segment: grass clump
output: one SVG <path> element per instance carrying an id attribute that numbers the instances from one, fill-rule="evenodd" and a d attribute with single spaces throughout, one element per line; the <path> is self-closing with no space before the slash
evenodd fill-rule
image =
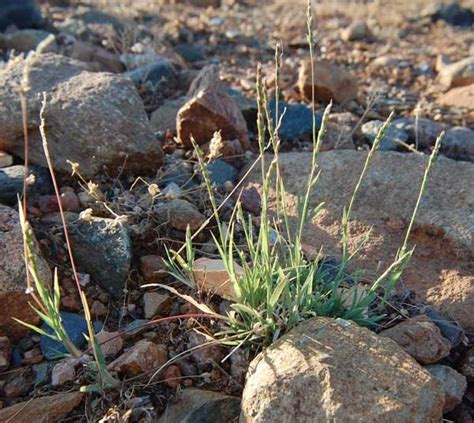
<path id="1" fill-rule="evenodd" d="M 195 147 L 217 226 L 217 235 L 212 235 L 235 292 L 235 300 L 225 318 L 225 329 L 215 335 L 224 343 L 234 345 L 266 346 L 302 321 L 315 316 L 324 316 L 351 320 L 361 325 L 367 326 L 375 324 L 382 316 L 369 314 L 368 308 L 379 295 L 382 285 L 384 289 L 383 301 L 388 297 L 408 264 L 414 250 L 408 248 L 408 240 L 423 193 L 440 146 L 442 135 L 437 140 L 425 171 L 418 198 L 402 245 L 396 254 L 392 264 L 372 284 L 365 286 L 358 284 L 357 274 L 348 276 L 346 269 L 352 258 L 362 249 L 370 234 L 357 247 L 354 252 L 349 252 L 350 226 L 351 216 L 362 182 L 377 149 L 392 119 L 392 114 L 380 130 L 366 158 L 365 164 L 350 201 L 342 216 L 342 259 L 335 272 L 328 272 L 328 263 L 321 253 L 313 260 L 305 257 L 302 241 L 305 227 L 323 208 L 323 204 L 310 205 L 310 195 L 319 178 L 317 162 L 332 104 L 325 109 L 320 130 L 316 132 L 316 121 L 313 113 L 313 139 L 312 164 L 303 195 L 297 199 L 296 225 L 291 225 L 286 202 L 285 182 L 282 177 L 279 166 L 279 154 L 280 142 L 278 132 L 284 113 L 280 117 L 276 106 L 274 122 L 270 116 L 266 93 L 258 67 L 257 74 L 257 92 L 258 114 L 257 122 L 259 155 L 262 183 L 262 202 L 260 223 L 257 228 L 249 217 L 245 217 L 238 201 L 229 222 L 222 222 L 203 155 L 198 146 Z M 195 254 L 189 230 L 186 242 L 187 261 L 178 254 L 182 251 L 170 253 L 169 271 L 180 281 L 194 287 L 192 264 Z M 311 60 L 313 57 L 313 21 L 311 5 L 308 1 L 308 38 Z M 275 105 L 279 101 L 278 79 L 281 55 L 278 45 L 275 54 L 277 87 L 275 91 Z M 243 229 L 245 241 L 243 246 L 236 243 L 236 225 Z M 243 275 L 235 270 L 235 259 L 244 269 Z M 272 212 L 270 208 L 270 193 L 274 196 Z"/>

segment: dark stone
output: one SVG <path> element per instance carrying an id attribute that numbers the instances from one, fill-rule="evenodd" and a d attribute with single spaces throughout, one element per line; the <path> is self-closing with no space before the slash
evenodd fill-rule
<path id="1" fill-rule="evenodd" d="M 232 166 L 226 162 L 222 160 L 218 159 L 213 161 L 207 165 L 207 169 L 210 177 L 211 183 L 217 186 L 223 186 L 228 181 L 234 183 L 238 181 L 239 172 Z"/>
<path id="2" fill-rule="evenodd" d="M 165 189 L 169 184 L 174 183 L 182 188 L 190 188 L 196 185 L 196 184 L 192 177 L 192 170 L 188 164 L 184 161 L 180 159 L 176 159 L 171 156 L 166 156 L 165 161 L 165 165 L 161 169 L 164 175 L 159 179 L 158 184 L 160 188 Z"/>
<path id="3" fill-rule="evenodd" d="M 88 273 L 94 281 L 115 298 L 119 298 L 123 294 L 130 269 L 132 255 L 131 240 L 127 229 L 119 224 L 114 224 L 113 219 L 95 218 L 90 222 L 70 219 L 69 228 L 73 253 L 78 266 L 84 273 Z"/>
<path id="4" fill-rule="evenodd" d="M 10 206 L 15 205 L 18 200 L 18 195 L 22 195 L 23 188 L 24 166 L 20 165 L 15 165 L 4 168 L 0 168 L 0 203 Z M 29 184 L 28 193 L 30 195 L 45 195 L 53 193 L 53 188 L 49 172 L 47 169 L 35 166 L 30 166 L 29 174 L 35 178 L 30 186 Z"/>
<path id="5" fill-rule="evenodd" d="M 439 122 L 423 118 L 418 119 L 418 123 L 415 118 L 403 118 L 394 120 L 392 125 L 397 129 L 407 133 L 409 142 L 415 145 L 418 137 L 418 148 L 428 148 L 434 145 L 438 136 L 444 131 L 449 130 L 449 125 Z"/>
<path id="6" fill-rule="evenodd" d="M 235 397 L 229 396 L 216 392 L 197 389 L 186 389 L 181 392 L 179 400 L 175 403 L 170 405 L 158 421 L 158 423 L 172 422 L 189 423 L 207 423 L 228 422 L 237 421 L 240 411 L 240 399 Z"/>
<path id="7" fill-rule="evenodd" d="M 461 344 L 465 337 L 465 333 L 461 327 L 454 321 L 447 320 L 447 319 L 437 312 L 431 309 L 424 313 L 434 322 L 434 323 L 440 330 L 442 335 L 446 338 L 451 342 L 452 348 L 455 348 Z"/>
<path id="8" fill-rule="evenodd" d="M 162 80 L 171 80 L 177 77 L 177 71 L 176 66 L 172 64 L 167 60 L 162 58 L 158 58 L 154 63 L 140 67 L 134 70 L 123 73 L 123 75 L 131 79 L 136 85 L 140 85 L 144 83 L 149 82 L 155 85 Z"/>
<path id="9" fill-rule="evenodd" d="M 234 196 L 235 200 L 240 199 L 241 204 L 243 209 L 249 211 L 255 215 L 259 215 L 261 210 L 261 197 L 258 191 L 255 187 L 251 187 L 242 190 L 241 192 L 236 192 Z"/>
<path id="10" fill-rule="evenodd" d="M 256 131 L 257 111 L 257 104 L 255 100 L 246 96 L 236 89 L 228 88 L 226 91 L 233 99 L 239 108 L 247 124 L 248 129 L 252 131 Z"/>
<path id="11" fill-rule="evenodd" d="M 409 138 L 408 134 L 404 131 L 399 129 L 392 124 L 388 128 L 379 144 L 378 151 L 394 151 L 403 150 L 403 146 L 399 143 L 407 143 Z M 382 121 L 377 120 L 364 123 L 361 128 L 361 131 L 369 144 L 372 145 L 378 133 L 384 124 L 384 122 Z"/>
<path id="12" fill-rule="evenodd" d="M 441 145 L 441 153 L 452 159 L 466 161 L 474 162 L 474 131 L 468 128 L 462 127 L 454 127 L 447 131 Z"/>
<path id="13" fill-rule="evenodd" d="M 186 43 L 178 45 L 175 49 L 188 63 L 193 63 L 205 60 L 206 57 L 204 47 Z"/>
<path id="14" fill-rule="evenodd" d="M 427 15 L 431 15 L 431 19 L 434 21 L 443 20 L 449 24 L 455 26 L 470 26 L 474 24 L 474 10 L 462 6 L 457 2 L 452 1 L 448 3 L 438 3 L 432 6 L 425 12 Z"/>
<path id="15" fill-rule="evenodd" d="M 86 339 L 83 335 L 88 333 L 87 324 L 86 320 L 83 317 L 76 314 L 65 312 L 60 312 L 64 327 L 71 340 L 76 347 L 80 349 L 86 344 Z M 66 348 L 60 343 L 44 335 L 40 335 L 40 346 L 43 356 L 48 360 L 52 360 L 60 357 L 67 353 Z M 42 330 L 51 335 L 55 332 L 50 327 L 44 323 L 41 327 Z M 98 322 L 94 322 L 94 330 L 97 332 L 101 330 L 102 324 Z"/>
<path id="16" fill-rule="evenodd" d="M 320 260 L 319 265 L 319 276 L 324 282 L 329 284 L 333 283 L 336 279 L 339 273 L 341 265 L 340 261 L 334 258 L 330 257 L 325 257 Z M 350 274 L 343 270 L 342 275 L 343 276 L 342 281 L 350 285 L 354 285 L 356 282 L 351 276 Z"/>
<path id="17" fill-rule="evenodd" d="M 4 31 L 8 26 L 13 25 L 20 29 L 27 28 L 39 28 L 43 23 L 43 19 L 39 8 L 34 0 L 0 0 L 0 31 Z"/>
<path id="18" fill-rule="evenodd" d="M 279 129 L 279 135 L 282 140 L 307 139 L 312 136 L 313 126 L 313 114 L 312 109 L 303 104 L 289 104 L 279 101 L 278 104 L 278 113 L 280 118 L 286 108 L 286 110 L 282 119 L 282 123 Z M 269 103 L 270 114 L 276 126 L 276 111 L 275 109 L 276 103 L 273 98 Z M 316 130 L 319 130 L 322 120 L 322 114 L 316 111 Z"/>

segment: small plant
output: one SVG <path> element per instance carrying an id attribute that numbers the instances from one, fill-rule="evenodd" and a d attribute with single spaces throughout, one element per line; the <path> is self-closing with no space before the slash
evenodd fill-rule
<path id="1" fill-rule="evenodd" d="M 285 184 L 279 168 L 279 152 L 280 142 L 278 131 L 281 121 L 276 105 L 275 122 L 271 118 L 259 66 L 257 72 L 257 92 L 258 114 L 257 120 L 259 155 L 256 162 L 260 162 L 262 183 L 262 204 L 259 228 L 255 227 L 250 217 L 246 218 L 238 202 L 228 223 L 223 223 L 219 216 L 219 211 L 203 155 L 198 146 L 194 145 L 212 208 L 218 232 L 213 238 L 235 291 L 235 300 L 225 320 L 227 328 L 214 335 L 224 343 L 237 346 L 244 344 L 258 346 L 268 345 L 300 322 L 314 316 L 324 316 L 347 319 L 366 326 L 375 324 L 382 316 L 369 315 L 368 308 L 378 296 L 379 288 L 384 287 L 384 300 L 389 296 L 413 254 L 413 249 L 407 249 L 407 244 L 425 187 L 440 146 L 442 134 L 437 140 L 426 169 L 419 194 L 403 244 L 397 253 L 393 262 L 383 274 L 366 289 L 357 290 L 357 274 L 348 276 L 346 270 L 350 260 L 364 247 L 369 235 L 359 244 L 354 252 L 349 252 L 350 226 L 351 214 L 363 180 L 374 154 L 391 122 L 392 114 L 380 130 L 366 158 L 365 164 L 348 205 L 344 210 L 342 218 L 342 259 L 336 275 L 329 279 L 324 257 L 320 254 L 314 259 L 309 260 L 304 255 L 302 242 L 305 226 L 322 210 L 323 204 L 310 206 L 310 195 L 318 180 L 317 158 L 323 141 L 331 104 L 325 109 L 320 130 L 317 134 L 315 118 L 313 113 L 313 141 L 312 164 L 304 194 L 297 199 L 296 225 L 291 225 L 286 202 Z M 195 255 L 192 243 L 193 238 L 188 230 L 185 244 L 187 261 L 180 256 L 181 251 L 170 253 L 169 267 L 170 273 L 183 283 L 193 286 L 192 263 Z M 310 0 L 308 6 L 308 39 L 311 61 L 313 65 L 313 18 Z M 279 101 L 278 79 L 281 57 L 280 49 L 277 44 L 275 59 L 276 65 L 276 76 L 275 105 Z M 245 247 L 238 246 L 235 241 L 236 224 L 243 228 L 245 239 Z M 243 275 L 237 274 L 233 261 L 238 259 L 244 270 Z M 272 214 L 270 208 L 270 197 L 273 189 L 275 200 Z M 356 285 L 351 288 L 348 284 L 348 279 L 352 279 Z M 271 160 L 265 155 L 273 151 Z"/>

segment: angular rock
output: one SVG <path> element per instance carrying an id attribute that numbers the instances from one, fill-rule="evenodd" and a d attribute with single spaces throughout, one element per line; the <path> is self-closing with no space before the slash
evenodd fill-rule
<path id="1" fill-rule="evenodd" d="M 167 265 L 165 261 L 161 256 L 153 255 L 147 255 L 140 258 L 141 269 L 141 273 L 145 282 L 148 283 L 160 283 L 167 279 L 168 274 L 167 269 Z"/>
<path id="2" fill-rule="evenodd" d="M 451 89 L 440 97 L 437 102 L 440 104 L 455 108 L 464 108 L 470 111 L 474 111 L 474 83 L 470 83 L 472 84 L 468 85 Z M 473 80 L 474 82 L 474 75 Z"/>
<path id="3" fill-rule="evenodd" d="M 143 296 L 144 315 L 147 320 L 158 314 L 163 315 L 167 308 L 169 309 L 169 307 L 171 300 L 170 296 L 160 294 L 156 292 L 146 292 Z"/>
<path id="4" fill-rule="evenodd" d="M 155 169 L 162 163 L 163 153 L 152 132 L 141 100 L 134 86 L 127 78 L 107 73 L 93 73 L 86 71 L 85 64 L 63 56 L 50 53 L 45 54 L 29 56 L 28 59 L 10 61 L 8 66 L 0 72 L 0 80 L 5 82 L 0 86 L 0 149 L 10 152 L 23 158 L 23 134 L 20 102 L 15 88 L 20 84 L 26 65 L 29 70 L 30 91 L 28 91 L 30 151 L 30 162 L 41 166 L 46 165 L 39 132 L 39 114 L 42 102 L 42 91 L 47 92 L 48 99 L 45 113 L 46 131 L 53 164 L 57 170 L 70 172 L 71 168 L 67 160 L 79 163 L 81 175 L 90 176 L 107 166 L 113 171 L 126 164 L 126 170 L 136 170 Z"/>
<path id="5" fill-rule="evenodd" d="M 218 159 L 213 161 L 207 165 L 207 168 L 209 175 L 210 180 L 212 184 L 221 187 L 225 186 L 226 182 L 230 182 L 233 183 L 237 182 L 239 174 L 237 170 L 233 166 L 222 160 Z"/>
<path id="6" fill-rule="evenodd" d="M 312 109 L 303 104 L 289 104 L 279 101 L 278 104 L 279 119 L 285 111 L 278 133 L 282 140 L 291 141 L 297 139 L 308 139 L 312 137 L 313 123 L 313 114 Z M 274 99 L 272 99 L 269 104 L 270 114 L 274 122 L 276 121 L 276 103 Z M 318 112 L 315 113 L 316 126 L 316 130 L 320 129 L 322 118 L 322 114 Z"/>
<path id="7" fill-rule="evenodd" d="M 422 315 L 407 319 L 403 322 L 398 324 L 391 328 L 382 331 L 379 335 L 390 338 L 399 344 L 403 349 L 420 363 L 425 364 L 435 363 L 449 355 L 451 347 L 451 343 L 445 338 L 441 334 L 440 330 L 429 317 Z"/>
<path id="8" fill-rule="evenodd" d="M 20 1 L 16 0 L 2 0 L 0 4 L 0 31 L 4 31 L 8 27 L 13 25 L 19 28 L 37 28 L 43 24 L 43 20 L 40 9 L 37 5 L 35 0 L 24 0 Z"/>
<path id="9" fill-rule="evenodd" d="M 235 300 L 235 295 L 234 288 L 228 273 L 222 260 L 218 259 L 211 259 L 203 257 L 194 261 L 193 266 L 193 273 L 197 289 L 201 290 L 207 293 L 216 294 L 228 300 Z M 243 268 L 236 263 L 234 263 L 236 273 L 240 276 L 244 274 Z"/>
<path id="10" fill-rule="evenodd" d="M 439 83 L 446 89 L 470 85 L 474 83 L 474 56 L 471 56 L 454 63 L 447 64 L 441 67 L 437 78 Z"/>
<path id="11" fill-rule="evenodd" d="M 28 303 L 33 299 L 26 293 L 27 281 L 24 259 L 23 237 L 18 214 L 15 210 L 0 204 L 0 322 L 0 336 L 7 336 L 13 341 L 17 340 L 30 331 L 26 327 L 13 321 L 12 316 L 31 324 L 35 324 L 39 321 L 39 317 L 32 309 Z M 38 245 L 37 254 L 37 260 L 40 278 L 48 285 L 51 280 L 51 273 L 47 263 L 41 255 Z"/>
<path id="12" fill-rule="evenodd" d="M 397 129 L 394 125 L 390 125 L 383 137 L 378 147 L 380 151 L 393 151 L 402 149 L 402 143 L 407 143 L 409 136 L 403 130 Z M 364 123 L 361 127 L 361 130 L 364 136 L 371 146 L 372 145 L 378 133 L 384 124 L 384 122 L 379 120 Z"/>
<path id="13" fill-rule="evenodd" d="M 19 165 L 0 168 L 0 203 L 11 206 L 17 205 L 18 200 L 18 195 L 22 195 L 23 190 L 24 166 Z M 34 166 L 29 166 L 28 193 L 29 196 L 50 194 L 53 190 L 51 179 L 47 169 Z"/>
<path id="14" fill-rule="evenodd" d="M 60 312 L 64 327 L 71 340 L 76 347 L 80 349 L 86 344 L 86 338 L 83 336 L 88 334 L 87 322 L 83 317 L 76 314 L 65 312 Z M 40 345 L 41 351 L 44 357 L 49 360 L 53 360 L 64 355 L 67 351 L 63 344 L 48 337 L 41 334 L 40 341 Z M 44 323 L 40 328 L 49 334 L 53 334 L 53 330 Z M 94 323 L 94 328 L 96 332 L 100 331 L 102 325 L 99 323 Z"/>
<path id="15" fill-rule="evenodd" d="M 227 140 L 238 139 L 244 149 L 249 149 L 249 141 L 248 132 L 245 120 L 235 101 L 227 93 L 223 84 L 220 80 L 218 67 L 213 64 L 204 68 L 193 82 L 188 93 L 189 101 L 178 111 L 176 125 L 179 142 L 186 147 L 192 147 L 191 136 L 195 139 L 197 144 L 203 144 L 209 142 L 216 131 L 221 131 L 222 139 Z"/>
<path id="16" fill-rule="evenodd" d="M 442 335 L 451 342 L 451 348 L 455 348 L 459 346 L 464 340 L 466 335 L 464 331 L 457 322 L 448 320 L 443 316 L 432 309 L 428 309 L 425 313 L 435 324 L 440 330 Z"/>
<path id="17" fill-rule="evenodd" d="M 175 99 L 167 101 L 150 115 L 150 122 L 152 129 L 156 132 L 161 131 L 165 132 L 169 130 L 176 134 L 176 118 L 178 113 L 182 106 L 186 103 L 187 99 L 186 97 L 182 97 Z"/>
<path id="18" fill-rule="evenodd" d="M 468 332 L 474 332 L 474 319 L 471 311 L 474 307 L 474 283 L 469 263 L 474 259 L 474 239 L 472 231 L 474 224 L 474 186 L 470 181 L 474 180 L 474 167 L 471 163 L 454 161 L 440 156 L 435 164 L 414 224 L 414 232 L 409 243 L 416 246 L 414 254 L 402 277 L 403 287 L 414 291 L 421 300 L 432 305 L 449 319 L 455 320 Z M 418 194 L 428 157 L 390 152 L 380 152 L 375 154 L 361 187 L 359 198 L 354 205 L 351 229 L 350 246 L 351 252 L 371 227 L 372 231 L 368 242 L 350 264 L 350 270 L 361 269 L 368 273 L 371 279 L 382 273 L 393 260 L 394 255 L 402 243 Z M 311 207 L 324 202 L 323 210 L 306 226 L 303 242 L 318 248 L 323 247 L 323 254 L 340 258 L 341 220 L 343 209 L 348 205 L 366 158 L 366 154 L 347 150 L 322 152 L 317 160 L 321 175 L 310 197 Z M 296 195 L 302 195 L 311 166 L 311 153 L 280 153 L 280 166 L 288 195 L 287 204 L 290 211 L 290 224 L 295 225 Z M 260 172 L 254 169 L 249 176 L 246 186 L 255 186 L 261 194 Z"/>
<path id="19" fill-rule="evenodd" d="M 96 336 L 97 341 L 100 345 L 103 353 L 105 357 L 114 357 L 122 351 L 124 344 L 123 336 L 118 332 L 108 332 L 102 329 Z"/>
<path id="20" fill-rule="evenodd" d="M 123 375 L 130 377 L 137 376 L 157 369 L 167 362 L 167 352 L 164 347 L 147 340 L 140 340 L 123 354 L 109 365 L 109 369 Z"/>
<path id="21" fill-rule="evenodd" d="M 55 364 L 52 370 L 51 378 L 51 382 L 52 386 L 60 386 L 75 379 L 76 373 L 75 368 L 77 363 L 75 359 L 65 359 Z"/>
<path id="22" fill-rule="evenodd" d="M 78 41 L 73 44 L 72 49 L 69 55 L 74 59 L 87 63 L 89 69 L 96 71 L 104 71 L 108 72 L 119 73 L 123 71 L 123 67 L 119 59 L 118 55 L 98 46 L 91 45 L 80 41 Z"/>
<path id="23" fill-rule="evenodd" d="M 242 399 L 241 422 L 270 422 L 274 423 L 295 421 L 302 422 L 330 421 L 399 422 L 437 422 L 442 419 L 443 393 L 435 379 L 392 341 L 378 336 L 372 332 L 342 319 L 314 318 L 302 323 L 259 355 L 251 362 Z"/>
<path id="24" fill-rule="evenodd" d="M 171 227 L 180 231 L 186 231 L 188 224 L 193 232 L 198 229 L 204 222 L 206 220 L 203 214 L 192 204 L 185 200 L 179 199 L 174 199 L 174 200 L 161 204 L 160 204 L 156 210 L 155 215 L 158 221 L 164 223 L 168 223 Z"/>
<path id="25" fill-rule="evenodd" d="M 314 82 L 315 100 L 328 104 L 331 99 L 339 103 L 343 104 L 355 99 L 358 91 L 358 87 L 357 82 L 353 76 L 344 69 L 330 62 L 324 60 L 314 59 Z M 299 73 L 298 85 L 300 93 L 305 99 L 311 101 L 312 95 L 311 61 L 307 60 L 302 63 Z"/>
<path id="26" fill-rule="evenodd" d="M 203 369 L 209 364 L 219 363 L 223 359 L 225 355 L 225 350 L 219 345 L 215 343 L 209 343 L 209 340 L 203 335 L 194 331 L 190 331 L 188 335 L 189 342 L 187 346 L 188 348 L 192 349 L 191 355 L 194 359 L 198 368 L 199 369 Z"/>
<path id="27" fill-rule="evenodd" d="M 76 219 L 69 219 L 69 228 L 72 248 L 76 263 L 83 272 L 89 274 L 93 280 L 116 298 L 118 298 L 123 294 L 130 269 L 132 256 L 132 249 L 130 236 L 128 230 L 123 225 L 114 223 L 113 219 L 99 218 L 94 217 L 91 221 Z"/>
<path id="28" fill-rule="evenodd" d="M 445 394 L 445 401 L 443 411 L 444 414 L 454 410 L 461 402 L 467 387 L 467 382 L 464 376 L 452 368 L 448 366 L 436 364 L 425 367 L 439 383 L 442 387 Z"/>
<path id="29" fill-rule="evenodd" d="M 11 344 L 8 338 L 1 335 L 0 340 L 0 372 L 7 370 L 10 364 L 11 350 Z"/>
<path id="30" fill-rule="evenodd" d="M 229 396 L 216 392 L 197 389 L 184 389 L 180 394 L 178 401 L 175 403 L 169 404 L 157 423 L 166 423 L 170 422 L 191 423 L 220 422 L 229 422 L 234 421 L 239 416 L 240 410 L 240 402 L 239 398 Z"/>
<path id="31" fill-rule="evenodd" d="M 9 421 L 17 423 L 55 423 L 67 417 L 70 412 L 80 404 L 83 398 L 84 394 L 80 392 L 73 392 L 69 393 L 61 393 L 49 396 L 44 396 L 16 404 L 6 408 L 0 409 L 0 421 L 5 422 Z"/>

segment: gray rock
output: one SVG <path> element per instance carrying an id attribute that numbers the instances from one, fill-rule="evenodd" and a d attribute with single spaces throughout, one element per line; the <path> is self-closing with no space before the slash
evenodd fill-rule
<path id="1" fill-rule="evenodd" d="M 161 223 L 170 225 L 173 228 L 180 231 L 186 231 L 188 224 L 193 232 L 196 230 L 204 223 L 205 219 L 204 215 L 192 204 L 185 200 L 181 199 L 175 199 L 168 202 L 160 204 L 155 211 L 155 218 Z"/>
<path id="2" fill-rule="evenodd" d="M 440 330 L 442 335 L 451 342 L 451 348 L 455 348 L 459 346 L 466 336 L 464 331 L 456 321 L 451 321 L 441 315 L 434 310 L 428 310 L 425 314 L 429 317 Z"/>
<path id="3" fill-rule="evenodd" d="M 156 132 L 160 131 L 165 132 L 169 130 L 176 134 L 176 119 L 179 109 L 186 103 L 187 99 L 186 97 L 182 97 L 167 101 L 151 114 L 150 118 L 150 122 L 152 129 Z"/>
<path id="4" fill-rule="evenodd" d="M 218 159 L 213 161 L 207 165 L 207 170 L 208 170 L 211 183 L 217 186 L 223 186 L 228 181 L 233 183 L 237 182 L 239 174 L 237 170 L 234 167 L 223 160 Z"/>
<path id="5" fill-rule="evenodd" d="M 379 151 L 394 151 L 399 150 L 403 148 L 400 143 L 406 143 L 409 138 L 407 133 L 402 130 L 398 129 L 392 124 L 387 130 L 379 145 Z M 364 123 L 361 127 L 361 130 L 366 140 L 372 145 L 379 131 L 382 127 L 385 122 L 377 120 Z"/>
<path id="6" fill-rule="evenodd" d="M 166 156 L 164 165 L 162 169 L 162 177 L 159 179 L 158 184 L 162 189 L 166 188 L 169 184 L 174 183 L 180 187 L 185 188 L 189 188 L 195 185 L 195 183 L 192 178 L 193 176 L 192 168 L 189 163 L 183 160 L 175 158 L 171 156 Z"/>
<path id="7" fill-rule="evenodd" d="M 37 28 L 43 24 L 43 19 L 39 8 L 37 5 L 35 0 L 0 0 L 0 31 L 4 31 L 8 27 L 12 25 L 16 26 L 18 28 Z"/>
<path id="8" fill-rule="evenodd" d="M 414 145 L 416 144 L 416 140 L 418 139 L 418 148 L 427 148 L 433 146 L 437 138 L 443 131 L 447 131 L 449 129 L 449 125 L 423 118 L 418 119 L 418 123 L 415 118 L 402 118 L 400 119 L 394 120 L 392 125 L 397 129 L 408 134 L 408 141 Z"/>
<path id="9" fill-rule="evenodd" d="M 19 30 L 5 36 L 4 44 L 6 48 L 21 52 L 26 52 L 34 49 L 49 36 L 53 35 L 46 31 L 31 29 L 26 29 L 22 30 Z"/>
<path id="10" fill-rule="evenodd" d="M 226 91 L 233 99 L 237 105 L 241 112 L 247 124 L 247 127 L 252 130 L 256 130 L 257 112 L 257 104 L 255 100 L 246 96 L 236 89 L 228 88 Z"/>
<path id="11" fill-rule="evenodd" d="M 467 382 L 464 376 L 449 366 L 436 364 L 425 367 L 441 385 L 445 394 L 445 401 L 443 411 L 443 413 L 447 413 L 455 409 L 461 402 L 467 387 Z"/>
<path id="12" fill-rule="evenodd" d="M 130 269 L 132 254 L 131 240 L 127 229 L 122 224 L 114 224 L 113 219 L 93 218 L 91 222 L 74 219 L 70 219 L 69 226 L 72 248 L 78 267 L 85 273 L 89 274 L 94 281 L 117 299 L 123 294 Z"/>
<path id="13" fill-rule="evenodd" d="M 150 64 L 143 66 L 131 71 L 126 72 L 122 75 L 131 79 L 135 84 L 139 86 L 147 82 L 149 82 L 154 85 L 163 80 L 169 81 L 177 77 L 177 71 L 174 65 L 166 59 L 158 57 L 156 61 Z"/>
<path id="14" fill-rule="evenodd" d="M 313 318 L 302 323 L 257 356 L 250 365 L 242 398 L 242 412 L 239 421 L 248 423 L 319 422 L 404 422 L 419 423 L 442 421 L 443 392 L 434 378 L 393 342 L 353 323 L 341 319 Z"/>
<path id="15" fill-rule="evenodd" d="M 303 104 L 289 104 L 279 101 L 278 106 L 278 113 L 281 117 L 286 108 L 279 131 L 279 135 L 283 141 L 290 141 L 298 139 L 310 138 L 312 135 L 312 126 L 313 114 L 312 109 Z M 276 121 L 276 104 L 273 98 L 269 103 L 270 114 L 274 122 Z M 322 113 L 315 113 L 316 119 L 316 130 L 320 129 L 322 118 Z"/>
<path id="16" fill-rule="evenodd" d="M 181 393 L 177 402 L 168 406 L 163 414 L 158 421 L 158 423 L 178 422 L 183 423 L 214 423 L 235 421 L 240 412 L 240 399 L 235 397 L 229 396 L 216 392 L 197 389 L 184 389 Z"/>
<path id="17" fill-rule="evenodd" d="M 367 24 L 365 21 L 354 21 L 347 29 L 343 30 L 341 36 L 344 41 L 357 41 L 366 39 L 371 37 L 371 33 Z"/>
<path id="18" fill-rule="evenodd" d="M 454 127 L 447 131 L 445 138 L 442 143 L 441 152 L 448 157 L 453 159 L 474 162 L 474 131 L 470 129 L 462 127 Z"/>
<path id="19" fill-rule="evenodd" d="M 456 26 L 466 26 L 468 27 L 474 24 L 474 10 L 465 7 L 454 1 L 449 2 L 436 2 L 428 6 L 422 11 L 421 16 L 430 18 L 434 21 L 443 20 L 447 22 L 448 24 Z"/>
<path id="20" fill-rule="evenodd" d="M 205 55 L 205 50 L 203 46 L 185 43 L 180 45 L 176 46 L 175 50 L 189 63 L 193 63 L 205 60 L 206 56 Z"/>
<path id="21" fill-rule="evenodd" d="M 18 195 L 22 196 L 24 173 L 24 166 L 20 165 L 16 165 L 4 168 L 0 168 L 0 203 L 11 206 L 17 204 L 18 200 Z M 48 169 L 32 166 L 29 170 L 30 179 L 31 183 L 28 186 L 28 195 L 44 195 L 53 193 L 53 188 Z"/>
<path id="22" fill-rule="evenodd" d="M 95 174 L 106 166 L 115 171 L 126 162 L 126 170 L 136 170 L 155 169 L 162 163 L 163 153 L 153 134 L 141 100 L 133 84 L 126 78 L 108 73 L 86 71 L 85 64 L 66 57 L 50 53 L 39 55 L 31 55 L 25 60 L 10 61 L 8 66 L 0 72 L 0 80 L 5 81 L 0 86 L 0 149 L 11 152 L 21 157 L 23 156 L 23 134 L 21 109 L 16 88 L 20 83 L 27 63 L 29 67 L 30 90 L 28 91 L 30 150 L 31 163 L 42 166 L 46 165 L 39 133 L 39 116 L 42 100 L 41 92 L 46 91 L 48 95 L 45 117 L 47 127 L 46 131 L 53 164 L 57 170 L 70 172 L 71 168 L 67 161 L 79 162 L 81 173 L 86 177 Z"/>

